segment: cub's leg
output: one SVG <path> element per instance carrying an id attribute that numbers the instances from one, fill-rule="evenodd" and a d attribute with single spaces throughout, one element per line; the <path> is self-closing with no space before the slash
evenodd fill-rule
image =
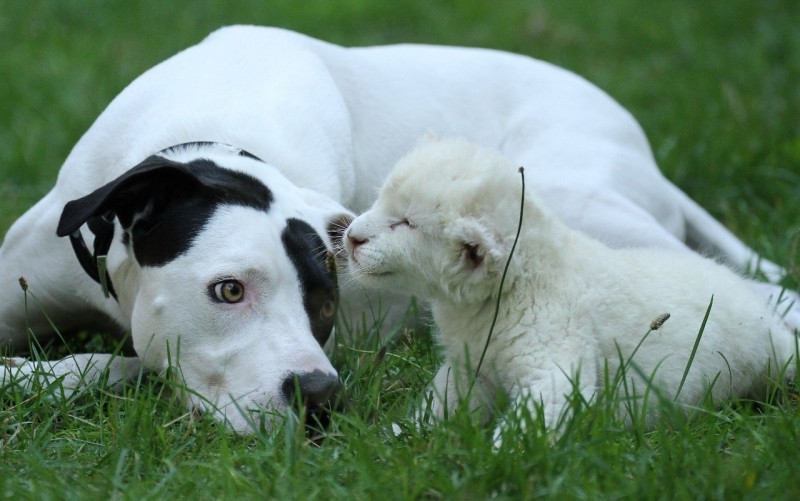
<path id="1" fill-rule="evenodd" d="M 518 423 L 520 427 L 519 432 L 526 433 L 524 413 L 536 420 L 539 415 L 539 407 L 547 430 L 551 432 L 551 439 L 556 439 L 560 432 L 560 423 L 568 411 L 571 399 L 577 390 L 584 401 L 589 402 L 597 391 L 597 364 L 595 356 L 598 351 L 591 345 L 588 350 L 577 341 L 561 346 L 561 353 L 547 353 L 547 358 L 544 364 L 540 366 L 534 358 L 524 374 L 517 374 L 517 380 L 508 391 L 510 403 L 506 412 L 499 420 L 494 431 L 494 445 L 496 449 L 502 445 L 503 437 L 512 428 L 511 423 Z"/>
<path id="2" fill-rule="evenodd" d="M 472 374 L 464 368 L 462 364 L 451 364 L 448 360 L 439 370 L 435 376 L 431 387 L 425 392 L 418 415 L 418 422 L 428 415 L 436 419 L 443 419 L 455 412 L 461 404 L 467 403 L 470 414 L 477 413 L 479 421 L 483 424 L 488 423 L 492 414 L 491 410 L 494 405 L 495 393 L 492 383 L 479 377 L 470 392 L 470 387 Z"/>

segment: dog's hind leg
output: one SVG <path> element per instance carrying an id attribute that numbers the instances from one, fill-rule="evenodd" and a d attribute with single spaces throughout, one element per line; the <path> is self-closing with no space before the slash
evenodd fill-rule
<path id="1" fill-rule="evenodd" d="M 782 318 L 785 324 L 800 336 L 800 296 L 797 292 L 781 287 L 780 285 L 749 279 L 748 283 L 751 289 L 755 291 L 759 297 L 763 297 L 770 310 L 776 313 L 777 316 Z"/>
<path id="2" fill-rule="evenodd" d="M 762 274 L 770 283 L 778 283 L 786 274 L 785 269 L 777 264 L 762 258 L 755 251 L 740 240 L 723 225 L 714 218 L 710 214 L 674 185 L 670 185 L 684 217 L 686 229 L 686 243 L 692 248 L 702 253 L 717 257 L 723 262 L 743 273 Z"/>
<path id="3" fill-rule="evenodd" d="M 673 186 L 674 196 L 678 200 L 686 222 L 686 237 L 687 245 L 701 253 L 713 256 L 742 273 L 748 273 L 765 278 L 767 282 L 752 279 L 748 280 L 750 286 L 759 296 L 764 298 L 770 309 L 776 312 L 792 330 L 800 332 L 800 295 L 793 291 L 786 289 L 777 284 L 786 274 L 786 270 L 777 264 L 763 258 L 754 250 L 744 243 L 678 188 Z"/>
<path id="4" fill-rule="evenodd" d="M 693 250 L 703 255 L 714 258 L 742 274 L 753 272 L 763 274 L 770 282 L 764 282 L 754 279 L 748 280 L 752 290 L 793 329 L 800 331 L 800 295 L 776 284 L 785 274 L 784 269 L 773 262 L 760 258 L 755 251 L 746 245 L 678 188 L 668 182 L 661 186 L 666 193 L 671 193 L 679 212 L 677 216 L 683 220 L 683 240 L 679 231 L 668 230 L 659 219 L 627 198 L 613 191 L 597 192 L 581 191 L 568 187 L 552 186 L 540 193 L 543 199 L 566 224 L 594 237 L 615 248 L 638 247 L 660 248 L 686 251 Z"/>

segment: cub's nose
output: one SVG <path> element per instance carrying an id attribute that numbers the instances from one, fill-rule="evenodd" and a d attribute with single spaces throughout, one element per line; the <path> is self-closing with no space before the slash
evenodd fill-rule
<path id="1" fill-rule="evenodd" d="M 326 415 L 331 411 L 340 407 L 340 401 L 341 385 L 336 374 L 326 373 L 319 370 L 298 374 L 291 374 L 285 378 L 282 384 L 282 392 L 287 402 L 293 405 L 303 404 L 309 414 L 317 416 Z"/>
<path id="2" fill-rule="evenodd" d="M 346 235 L 345 244 L 348 251 L 352 254 L 355 249 L 364 243 L 368 242 L 368 238 L 364 237 L 356 236 L 348 229 L 345 234 Z"/>

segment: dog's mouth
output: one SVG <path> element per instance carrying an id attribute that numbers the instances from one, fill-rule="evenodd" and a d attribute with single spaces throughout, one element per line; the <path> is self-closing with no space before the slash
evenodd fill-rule
<path id="1" fill-rule="evenodd" d="M 301 403 L 287 407 L 285 411 L 290 413 L 299 421 L 298 425 L 303 425 L 306 438 L 311 442 L 318 445 L 325 439 L 332 422 L 332 415 L 345 411 L 344 399 L 340 393 L 334 398 L 322 405 L 308 405 Z M 274 410 L 263 408 L 253 408 L 248 411 L 250 425 L 245 429 L 232 428 L 239 434 L 249 434 L 256 431 L 264 433 L 270 433 L 274 426 L 279 423 L 281 418 Z M 219 416 L 214 415 L 216 411 L 212 408 L 207 408 L 201 404 L 195 404 L 189 408 L 189 417 L 195 421 L 205 419 L 220 420 Z"/>
<path id="2" fill-rule="evenodd" d="M 344 412 L 345 407 L 341 393 L 335 400 L 326 406 L 318 407 L 306 407 L 304 412 L 300 411 L 300 416 L 304 417 L 303 422 L 307 439 L 317 445 L 321 444 L 327 436 L 331 426 L 333 414 Z"/>
<path id="3" fill-rule="evenodd" d="M 318 370 L 300 375 L 291 375 L 284 380 L 282 390 L 287 401 L 294 412 L 301 419 L 306 430 L 307 437 L 313 442 L 321 441 L 330 426 L 332 414 L 340 412 L 344 409 L 343 387 L 335 374 L 328 374 Z"/>

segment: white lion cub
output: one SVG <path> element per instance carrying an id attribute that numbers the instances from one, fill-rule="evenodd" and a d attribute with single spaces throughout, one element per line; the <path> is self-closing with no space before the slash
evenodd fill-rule
<path id="1" fill-rule="evenodd" d="M 506 391 L 511 402 L 541 403 L 546 425 L 555 427 L 576 384 L 587 400 L 604 387 L 606 363 L 613 377 L 622 360 L 631 359 L 639 371 L 627 371 L 628 392 L 633 384 L 641 397 L 650 379 L 658 392 L 685 405 L 700 404 L 708 390 L 715 400 L 735 396 L 763 395 L 771 377 L 794 374 L 795 337 L 733 271 L 695 254 L 645 249 L 614 250 L 565 226 L 537 203 L 533 191 L 525 191 L 523 227 L 504 284 L 497 322 L 469 404 L 474 409 L 493 404 L 496 390 Z M 521 179 L 517 167 L 496 153 L 460 140 L 428 139 L 398 163 L 371 209 L 354 220 L 345 233 L 351 273 L 363 286 L 404 290 L 430 302 L 447 360 L 434 379 L 433 412 L 439 416 L 455 407 L 466 393 L 487 339 L 494 314 L 501 276 L 515 238 L 520 212 Z M 712 296 L 714 302 L 690 369 L 678 396 L 679 387 Z M 657 405 L 647 405 L 649 419 L 655 415 Z M 660 329 L 649 334 L 639 348 L 635 349 L 650 328 Z"/>

